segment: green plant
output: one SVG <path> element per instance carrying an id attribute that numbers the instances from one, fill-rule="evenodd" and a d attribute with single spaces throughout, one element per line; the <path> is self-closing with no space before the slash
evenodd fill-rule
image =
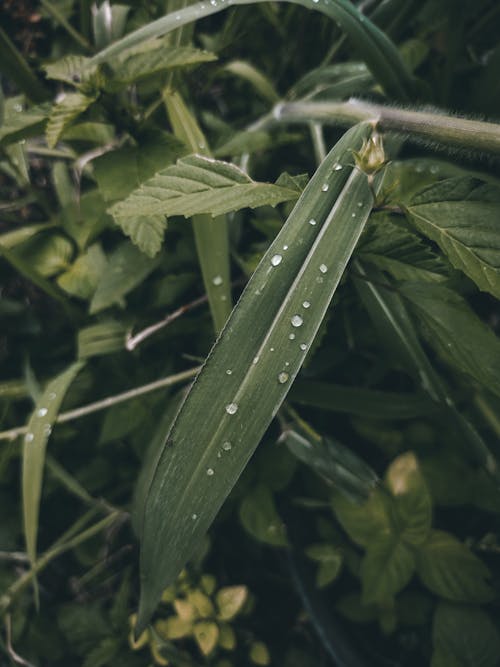
<path id="1" fill-rule="evenodd" d="M 0 533 L 0 610 L 6 625 L 2 645 L 7 661 L 58 665 L 77 660 L 87 665 L 208 664 L 224 667 L 234 660 L 306 667 L 330 658 L 339 665 L 388 664 L 493 667 L 500 662 L 500 638 L 495 615 L 498 602 L 499 481 L 498 462 L 500 242 L 499 124 L 482 119 L 497 114 L 498 8 L 494 1 L 464 2 L 462 17 L 449 2 L 302 0 L 272 4 L 237 0 L 117 4 L 43 0 L 39 5 L 6 6 L 0 46 L 3 93 L 0 108 L 0 359 L 5 369 L 0 385 L 0 509 L 5 527 Z M 205 566 L 216 578 L 184 569 L 210 529 L 212 538 Z M 232 592 L 241 603 L 230 618 L 220 600 Z M 239 619 L 249 589 L 255 594 L 255 608 Z M 238 635 L 243 654 L 223 656 Z M 89 613 L 78 609 L 78 601 L 90 602 Z M 29 41 L 25 25 L 38 26 Z"/>

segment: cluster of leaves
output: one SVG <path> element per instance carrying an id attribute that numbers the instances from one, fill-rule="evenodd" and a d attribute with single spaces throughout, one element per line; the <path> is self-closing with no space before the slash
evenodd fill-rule
<path id="1" fill-rule="evenodd" d="M 190 638 L 194 640 L 202 656 L 211 657 L 229 652 L 233 653 L 233 659 L 222 658 L 213 664 L 219 667 L 230 667 L 235 664 L 244 664 L 245 653 L 251 665 L 269 665 L 269 653 L 264 643 L 253 639 L 250 632 L 242 632 L 245 642 L 244 651 L 238 656 L 236 652 L 238 644 L 237 635 L 233 626 L 235 619 L 242 614 L 248 615 L 253 607 L 247 586 L 229 586 L 218 589 L 215 577 L 209 574 L 202 574 L 195 583 L 187 571 L 183 571 L 174 585 L 165 590 L 162 595 L 162 602 L 169 607 L 170 615 L 159 618 L 151 629 L 146 630 L 135 640 L 133 631 L 136 621 L 136 614 L 132 615 L 130 620 L 131 624 L 130 644 L 134 650 L 139 650 L 148 644 L 156 664 L 189 667 L 194 664 L 189 654 L 180 650 L 175 643 Z"/>
<path id="2" fill-rule="evenodd" d="M 451 2 L 399 0 L 360 2 L 338 0 L 244 5 L 240 0 L 188 4 L 175 0 L 121 4 L 44 0 L 18 16 L 7 2 L 5 11 L 12 33 L 0 29 L 1 102 L 0 107 L 0 418 L 0 612 L 4 621 L 0 644 L 6 664 L 103 666 L 280 664 L 290 667 L 430 664 L 434 667 L 496 667 L 500 662 L 500 629 L 498 625 L 500 529 L 499 420 L 500 185 L 497 162 L 488 162 L 457 129 L 451 158 L 436 157 L 447 120 L 429 105 L 483 115 L 498 113 L 499 7 L 494 0 L 465 1 L 459 16 Z M 285 103 L 339 103 L 355 95 L 386 105 L 420 104 L 437 129 L 426 144 L 402 122 L 399 135 L 373 133 L 373 123 L 361 123 L 346 133 L 305 115 L 287 119 Z M 212 535 L 204 573 L 178 574 L 210 528 Z M 186 384 L 223 330 L 181 410 Z M 25 15 L 36 24 L 36 41 L 27 45 L 29 30 L 16 24 Z M 491 124 L 493 151 L 499 127 Z M 145 627 L 164 593 L 151 626 Z"/>

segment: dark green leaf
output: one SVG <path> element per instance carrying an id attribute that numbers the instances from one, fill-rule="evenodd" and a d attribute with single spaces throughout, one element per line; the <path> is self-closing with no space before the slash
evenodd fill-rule
<path id="1" fill-rule="evenodd" d="M 258 540 L 276 546 L 287 546 L 286 531 L 282 521 L 277 512 L 273 497 L 269 489 L 263 485 L 259 485 L 248 494 L 243 500 L 240 507 L 239 512 L 240 519 L 243 526 L 248 533 Z"/>
<path id="2" fill-rule="evenodd" d="M 379 535 L 377 539 L 370 543 L 361 564 L 361 578 L 363 589 L 363 603 L 368 604 L 377 602 L 385 603 L 408 584 L 415 570 L 415 560 L 412 550 L 398 537 L 394 535 Z"/>
<path id="3" fill-rule="evenodd" d="M 417 571 L 423 583 L 433 592 L 449 600 L 459 602 L 482 603 L 490 601 L 494 597 L 494 593 L 487 581 L 490 576 L 488 568 L 465 546 L 450 534 L 443 531 L 434 530 L 426 543 L 420 546 L 417 553 Z"/>

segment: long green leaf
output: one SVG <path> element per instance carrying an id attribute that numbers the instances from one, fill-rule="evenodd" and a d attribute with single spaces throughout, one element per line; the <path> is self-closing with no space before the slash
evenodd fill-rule
<path id="1" fill-rule="evenodd" d="M 52 428 L 67 390 L 83 365 L 80 361 L 73 364 L 49 383 L 37 403 L 28 423 L 23 448 L 22 485 L 24 528 L 27 553 L 32 564 L 35 562 L 39 512 L 46 447 Z"/>
<path id="2" fill-rule="evenodd" d="M 347 0 L 285 0 L 306 8 L 319 11 L 335 21 L 349 37 L 355 45 L 358 52 L 365 61 L 376 79 L 384 88 L 389 95 L 402 99 L 408 99 L 411 95 L 414 87 L 412 78 L 399 53 L 392 41 L 352 4 Z M 100 52 L 89 61 L 89 66 L 104 62 L 133 46 L 144 41 L 167 33 L 180 27 L 233 6 L 251 4 L 267 0 L 215 0 L 211 2 L 199 2 L 169 14 L 129 34 Z"/>
<path id="3" fill-rule="evenodd" d="M 270 247 L 253 275 L 187 398 L 169 434 L 154 475 L 145 505 L 141 557 L 142 590 L 137 633 L 141 632 L 149 620 L 165 586 L 172 582 L 207 530 L 242 471 L 286 395 L 316 334 L 371 210 L 373 199 L 365 174 L 352 167 L 352 153 L 371 132 L 371 124 L 363 124 L 346 133 L 322 163 L 299 199 L 287 222 Z"/>

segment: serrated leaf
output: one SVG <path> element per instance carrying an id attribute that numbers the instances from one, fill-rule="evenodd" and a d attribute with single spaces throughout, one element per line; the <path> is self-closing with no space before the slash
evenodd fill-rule
<path id="1" fill-rule="evenodd" d="M 147 622 L 165 586 L 172 581 L 211 523 L 264 433 L 284 398 L 318 329 L 371 210 L 373 198 L 365 175 L 351 167 L 351 153 L 371 131 L 369 125 L 363 124 L 349 131 L 326 158 L 302 194 L 287 222 L 270 247 L 247 286 L 188 396 L 169 434 L 150 487 L 146 505 L 142 545 L 143 585 L 139 627 Z M 311 309 L 303 309 L 304 299 L 312 304 Z M 342 169 L 332 169 L 337 163 Z"/>
<path id="2" fill-rule="evenodd" d="M 413 452 L 408 452 L 396 458 L 389 467 L 386 474 L 386 483 L 394 497 L 393 512 L 399 534 L 404 542 L 414 545 L 423 544 L 429 533 L 432 522 L 432 501 L 424 478 L 420 470 L 418 461 Z"/>
<path id="3" fill-rule="evenodd" d="M 96 98 L 79 92 L 65 94 L 63 98 L 54 105 L 51 110 L 48 119 L 45 132 L 47 144 L 50 148 L 54 148 L 58 142 L 61 135 L 74 119 L 86 111 L 89 106 L 94 102 Z"/>
<path id="4" fill-rule="evenodd" d="M 500 298 L 500 189 L 470 178 L 448 179 L 428 188 L 415 197 L 405 209 L 409 218 L 419 231 L 437 243 L 453 265 L 471 278 L 479 288 Z"/>
<path id="5" fill-rule="evenodd" d="M 164 40 L 152 40 L 141 45 L 135 49 L 124 52 L 119 58 L 110 62 L 113 72 L 110 81 L 105 85 L 108 90 L 114 91 L 144 78 L 176 68 L 214 61 L 218 59 L 215 54 L 189 46 L 168 46 Z"/>
<path id="6" fill-rule="evenodd" d="M 443 286 L 415 283 L 408 283 L 401 286 L 401 293 L 408 300 L 418 316 L 418 320 L 422 325 L 423 332 L 431 346 L 448 362 L 477 382 L 500 396 L 500 340 L 493 332 L 472 310 L 464 299 L 458 294 Z"/>
<path id="7" fill-rule="evenodd" d="M 361 564 L 361 579 L 363 590 L 363 603 L 368 604 L 377 602 L 383 603 L 389 600 L 407 585 L 413 575 L 415 568 L 415 559 L 412 551 L 398 536 L 392 535 L 380 536 L 374 541 L 369 544 Z"/>
<path id="8" fill-rule="evenodd" d="M 433 629 L 433 639 L 435 650 L 431 663 L 432 667 L 497 667 L 500 660 L 500 634 L 488 614 L 478 608 L 441 602 L 438 606 L 434 616 Z"/>
<path id="9" fill-rule="evenodd" d="M 90 313 L 95 314 L 114 304 L 122 302 L 124 296 L 142 282 L 159 264 L 161 260 L 161 255 L 153 259 L 146 256 L 137 248 L 129 242 L 122 242 L 109 257 L 106 268 L 102 271 L 100 279 L 90 305 Z"/>
<path id="10" fill-rule="evenodd" d="M 104 154 L 93 161 L 94 173 L 99 189 L 105 201 L 109 202 L 124 198 L 159 171 L 173 163 L 185 150 L 184 145 L 173 136 L 165 132 L 151 134 L 141 137 L 140 147 L 124 147 Z"/>
<path id="11" fill-rule="evenodd" d="M 96 68 L 88 66 L 89 59 L 80 55 L 68 55 L 60 59 L 43 67 L 45 71 L 47 78 L 65 82 L 74 86 L 78 85 L 82 81 L 81 72 L 85 73 L 85 80 L 92 76 Z"/>
<path id="12" fill-rule="evenodd" d="M 459 602 L 482 603 L 490 601 L 494 597 L 494 593 L 487 581 L 490 576 L 490 572 L 480 559 L 473 554 L 467 547 L 450 534 L 439 530 L 434 530 L 425 544 L 421 545 L 417 552 L 417 568 L 418 574 L 425 586 L 435 593 L 448 600 Z"/>
<path id="13" fill-rule="evenodd" d="M 82 361 L 73 364 L 49 383 L 37 403 L 27 425 L 27 432 L 24 438 L 22 472 L 22 485 L 24 528 L 27 552 L 31 562 L 35 563 L 39 512 L 46 447 L 52 428 L 67 390 L 76 376 L 83 366 Z"/>
<path id="14" fill-rule="evenodd" d="M 367 229 L 367 238 L 360 249 L 360 258 L 373 264 L 382 270 L 386 271 L 399 281 L 422 281 L 441 282 L 448 278 L 448 267 L 441 257 L 430 250 L 416 234 L 394 223 L 389 216 L 376 214 L 371 217 L 372 226 Z"/>
<path id="15" fill-rule="evenodd" d="M 128 234 L 139 234 L 139 228 L 152 218 L 150 225 L 156 229 L 165 216 L 179 215 L 189 217 L 198 214 L 209 214 L 213 217 L 248 207 L 254 208 L 265 205 L 275 206 L 279 203 L 296 198 L 297 192 L 268 183 L 257 183 L 235 165 L 196 155 L 192 155 L 181 159 L 174 165 L 163 170 L 150 179 L 123 201 L 114 205 L 109 211 L 116 221 Z"/>

